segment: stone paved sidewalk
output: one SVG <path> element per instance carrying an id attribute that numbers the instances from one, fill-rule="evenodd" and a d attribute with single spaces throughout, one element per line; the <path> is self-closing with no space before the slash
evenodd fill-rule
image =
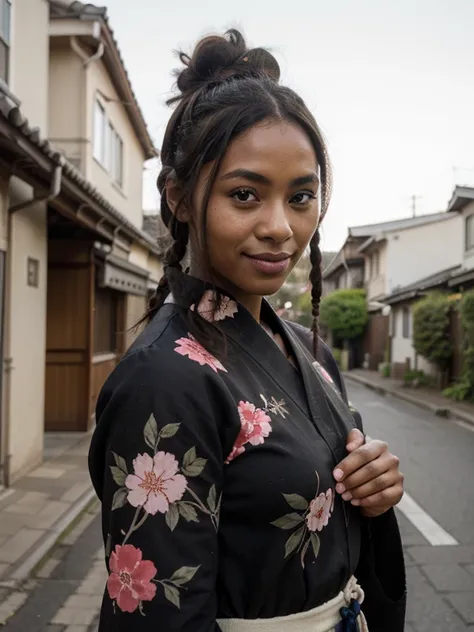
<path id="1" fill-rule="evenodd" d="M 51 549 L 59 537 L 95 497 L 91 485 L 87 468 L 87 454 L 91 438 L 89 434 L 77 436 L 67 450 L 63 451 L 52 440 L 48 444 L 50 460 L 16 482 L 12 487 L 0 492 L 0 587 L 9 588 L 27 578 L 34 567 Z"/>
<path id="2" fill-rule="evenodd" d="M 387 394 L 421 407 L 432 412 L 437 415 L 461 420 L 471 425 L 474 425 L 474 405 L 469 403 L 459 402 L 454 402 L 446 398 L 440 393 L 433 389 L 425 388 L 412 388 L 403 386 L 403 382 L 390 378 L 385 378 L 375 371 L 371 371 L 363 369 L 356 369 L 349 372 L 344 372 L 344 379 L 356 382 L 374 390 L 381 394 Z"/>

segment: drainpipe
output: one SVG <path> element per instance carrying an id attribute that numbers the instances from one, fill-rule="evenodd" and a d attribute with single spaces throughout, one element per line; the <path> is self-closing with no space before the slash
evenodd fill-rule
<path id="1" fill-rule="evenodd" d="M 87 77 L 89 66 L 104 56 L 105 48 L 103 41 L 99 40 L 97 49 L 91 57 L 81 46 L 78 41 L 77 37 L 71 36 L 69 39 L 70 46 L 74 53 L 78 55 L 82 62 L 84 73 L 84 81 L 85 83 L 84 96 L 82 100 L 82 109 L 80 127 L 84 139 L 87 139 L 87 122 L 89 114 L 88 111 L 87 92 Z M 81 164 L 84 175 L 88 176 L 88 166 L 86 145 L 81 147 Z M 97 30 L 98 34 L 100 33 L 100 25 Z"/>
<path id="2" fill-rule="evenodd" d="M 5 267 L 5 278 L 4 305 L 8 307 L 4 311 L 4 329 L 3 333 L 4 349 L 4 378 L 0 373 L 0 379 L 5 381 L 1 386 L 4 397 L 2 432 L 2 439 L 1 443 L 2 451 L 0 455 L 0 471 L 3 471 L 3 479 L 5 487 L 9 487 L 11 483 L 10 423 L 11 401 L 11 373 L 14 369 L 11 353 L 11 287 L 13 235 L 13 226 L 12 215 L 17 212 L 31 207 L 37 203 L 48 202 L 58 196 L 61 190 L 62 172 L 65 161 L 62 155 L 54 169 L 49 192 L 43 195 L 35 196 L 28 200 L 12 206 L 8 209 L 7 218 L 7 249 Z"/>

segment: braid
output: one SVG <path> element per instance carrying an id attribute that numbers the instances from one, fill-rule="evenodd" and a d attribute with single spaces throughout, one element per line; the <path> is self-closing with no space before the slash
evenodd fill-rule
<path id="1" fill-rule="evenodd" d="M 316 358 L 318 348 L 319 322 L 320 303 L 322 292 L 322 272 L 321 268 L 322 258 L 320 247 L 320 232 L 318 227 L 311 240 L 310 245 L 310 260 L 312 265 L 310 275 L 311 288 L 312 310 L 313 353 Z"/>

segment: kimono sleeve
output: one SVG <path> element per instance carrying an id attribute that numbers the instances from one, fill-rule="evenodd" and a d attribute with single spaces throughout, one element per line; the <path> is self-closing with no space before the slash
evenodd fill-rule
<path id="1" fill-rule="evenodd" d="M 168 359 L 166 352 L 160 359 L 158 350 L 145 349 L 133 353 L 122 365 L 102 393 L 98 407 L 98 426 L 90 454 L 90 467 L 95 486 L 103 505 L 103 528 L 109 574 L 101 614 L 100 631 L 114 632 L 164 630 L 168 632 L 218 632 L 220 628 L 216 622 L 216 579 L 218 564 L 217 534 L 223 487 L 224 454 L 217 423 L 227 404 L 225 391 L 212 371 L 179 356 Z M 102 474 L 98 464 L 102 459 Z"/>

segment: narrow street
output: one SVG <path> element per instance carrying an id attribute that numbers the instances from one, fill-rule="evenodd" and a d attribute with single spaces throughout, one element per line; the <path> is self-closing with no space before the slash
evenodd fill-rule
<path id="1" fill-rule="evenodd" d="M 406 632 L 462 632 L 474 630 L 474 480 L 474 432 L 463 424 L 446 420 L 394 399 L 382 397 L 363 387 L 349 384 L 352 402 L 362 413 L 369 436 L 387 439 L 392 451 L 400 456 L 405 477 L 407 496 L 398 511 L 406 553 L 409 593 L 409 602 Z M 98 505 L 95 503 L 76 526 L 63 540 L 51 559 L 43 564 L 17 595 L 24 603 L 1 630 L 8 632 L 95 632 L 101 597 L 106 578 L 102 558 Z"/>

